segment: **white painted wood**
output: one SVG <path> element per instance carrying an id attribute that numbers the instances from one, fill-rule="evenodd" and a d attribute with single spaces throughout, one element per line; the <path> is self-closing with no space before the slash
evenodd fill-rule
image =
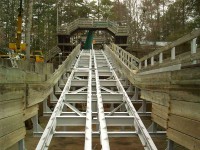
<path id="1" fill-rule="evenodd" d="M 139 69 L 143 68 L 142 67 L 142 62 L 139 62 Z"/>
<path id="2" fill-rule="evenodd" d="M 159 63 L 162 63 L 163 61 L 163 55 L 162 51 L 159 55 Z"/>
<path id="3" fill-rule="evenodd" d="M 196 42 L 197 38 L 194 38 L 191 42 L 191 54 L 195 54 L 197 51 L 197 47 Z M 197 62 L 195 59 L 192 63 L 192 64 L 196 64 Z"/>
<path id="4" fill-rule="evenodd" d="M 171 60 L 174 60 L 175 58 L 175 48 L 174 46 L 171 50 Z"/>
<path id="5" fill-rule="evenodd" d="M 145 61 L 145 67 L 147 67 L 147 58 Z"/>
<path id="6" fill-rule="evenodd" d="M 151 59 L 151 66 L 155 65 L 154 64 L 154 56 L 152 56 Z"/>
<path id="7" fill-rule="evenodd" d="M 191 42 L 191 53 L 193 54 L 197 52 L 197 48 L 196 43 L 197 38 L 194 38 Z"/>

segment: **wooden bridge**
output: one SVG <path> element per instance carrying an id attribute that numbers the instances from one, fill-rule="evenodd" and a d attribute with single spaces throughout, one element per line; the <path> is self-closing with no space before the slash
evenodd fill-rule
<path id="1" fill-rule="evenodd" d="M 70 35 L 77 31 L 78 30 L 106 30 L 108 31 L 115 36 L 128 36 L 128 29 L 126 25 L 119 25 L 116 23 L 108 20 L 106 21 L 101 20 L 97 20 L 85 18 L 80 18 L 78 19 L 77 19 L 65 26 L 60 27 L 58 30 L 58 34 L 66 34 Z"/>
<path id="2" fill-rule="evenodd" d="M 115 44 L 105 45 L 103 51 L 94 50 L 81 52 L 78 44 L 57 69 L 53 69 L 53 64 L 49 63 L 30 63 L 18 61 L 18 68 L 11 68 L 7 60 L 1 60 L 0 75 L 0 149 L 7 149 L 18 142 L 19 144 L 19 149 L 24 149 L 24 140 L 26 133 L 24 121 L 32 118 L 34 135 L 39 136 L 43 135 L 37 148 L 44 144 L 41 149 L 47 149 L 49 145 L 49 138 L 58 136 L 73 137 L 89 137 L 85 139 L 85 149 L 91 149 L 91 135 L 95 137 L 100 137 L 102 145 L 102 149 L 109 149 L 109 137 L 139 137 L 143 149 L 157 149 L 153 141 L 150 136 L 162 136 L 166 133 L 168 141 L 167 149 L 173 150 L 175 142 L 189 149 L 196 150 L 200 149 L 200 64 L 200 50 L 196 42 L 200 35 L 200 30 L 196 30 L 169 44 L 139 59 L 124 50 Z M 50 121 L 47 128 L 43 132 L 38 121 L 38 115 L 39 105 L 43 105 L 42 111 L 44 116 L 53 115 L 58 119 L 56 124 L 65 125 L 69 125 L 70 122 L 74 125 L 85 125 L 87 128 L 82 132 L 64 132 L 59 134 L 55 129 L 56 125 Z M 91 112 L 91 101 L 87 101 L 87 109 L 81 111 L 77 104 L 82 101 L 86 102 L 83 97 L 89 98 L 95 89 L 98 102 L 98 112 Z M 113 133 L 105 130 L 105 125 L 131 126 L 135 126 L 135 131 L 125 132 L 117 132 Z M 151 114 L 152 125 L 146 129 L 140 119 L 141 116 L 148 116 Z M 110 103 L 110 112 L 104 113 L 102 105 L 102 100 Z M 62 112 L 64 102 L 63 99 L 71 101 L 65 104 L 74 112 Z M 58 116 L 61 112 L 68 115 L 76 116 L 78 122 L 72 118 L 64 116 L 69 122 L 65 122 L 62 115 Z M 70 26 L 66 33 L 71 34 L 80 26 L 79 23 L 76 27 Z M 99 132 L 91 130 L 91 124 L 99 125 Z M 50 104 L 54 104 L 58 102 L 53 112 L 49 108 Z M 80 97 L 73 98 L 72 93 L 79 93 Z M 61 91 L 71 91 L 68 95 Z M 94 26 L 96 22 L 91 22 L 90 26 Z M 96 75 L 96 84 L 92 81 Z M 160 126 L 164 129 L 161 132 L 158 126 Z M 183 44 L 185 49 L 179 48 Z M 116 116 L 120 121 L 114 120 Z M 81 115 L 87 115 L 87 119 Z M 96 89 L 91 88 L 96 85 Z M 139 108 L 135 108 L 136 103 Z M 73 87 L 69 89 L 70 84 Z M 71 94 L 72 97 L 66 97 Z M 115 94 L 124 94 L 119 96 Z M 61 98 L 57 97 L 61 94 Z M 117 112 L 120 108 L 121 112 Z M 91 69 L 92 65 L 95 68 Z M 82 61 L 80 64 L 76 63 Z"/>
<path id="3" fill-rule="evenodd" d="M 102 30 L 106 31 L 111 34 L 114 38 L 114 43 L 123 48 L 125 48 L 129 45 L 127 44 L 128 32 L 128 27 L 125 25 L 120 25 L 114 22 L 110 21 L 98 20 L 84 18 L 80 18 L 66 25 L 60 27 L 58 30 L 57 37 L 58 35 L 58 45 L 63 52 L 69 54 L 72 50 L 74 47 L 74 45 L 72 43 L 72 39 L 73 35 L 79 31 L 86 30 L 91 30 L 95 31 L 98 30 Z"/>

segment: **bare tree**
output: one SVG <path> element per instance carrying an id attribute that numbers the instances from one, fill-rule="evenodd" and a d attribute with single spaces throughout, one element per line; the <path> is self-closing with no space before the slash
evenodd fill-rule
<path id="1" fill-rule="evenodd" d="M 26 53 L 26 59 L 29 60 L 30 60 L 30 40 L 31 36 L 30 38 L 31 34 L 32 23 L 33 9 L 33 0 L 29 0 L 28 13 L 27 23 L 26 28 L 27 26 L 26 35 L 26 46 L 27 44 Z"/>

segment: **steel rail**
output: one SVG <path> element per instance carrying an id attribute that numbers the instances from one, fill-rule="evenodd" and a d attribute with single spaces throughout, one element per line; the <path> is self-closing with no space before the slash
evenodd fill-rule
<path id="1" fill-rule="evenodd" d="M 123 87 L 118 77 L 108 59 L 104 52 L 101 49 L 101 51 L 103 54 L 113 75 L 116 80 L 118 89 L 123 93 L 123 101 L 125 101 L 128 107 L 127 111 L 128 110 L 130 111 L 131 115 L 133 115 L 135 119 L 134 120 L 134 125 L 137 133 L 143 145 L 145 150 L 157 150 L 157 148 L 154 143 L 146 128 L 143 123 L 135 108 L 132 103 Z"/>
<path id="2" fill-rule="evenodd" d="M 103 103 L 101 93 L 101 88 L 100 84 L 98 71 L 96 58 L 94 49 L 93 51 L 94 65 L 95 72 L 96 88 L 97 100 L 98 114 L 100 133 L 100 139 L 102 147 L 102 150 L 110 150 L 109 140 L 108 138 L 107 127 L 105 118 L 104 111 Z"/>
<path id="3" fill-rule="evenodd" d="M 89 63 L 88 82 L 87 97 L 87 101 L 86 118 L 85 135 L 85 142 L 84 149 L 87 150 L 92 150 L 92 50 L 90 50 L 89 53 L 90 54 Z"/>
<path id="4" fill-rule="evenodd" d="M 56 117 L 61 115 L 63 107 L 64 106 L 65 94 L 69 92 L 71 84 L 72 78 L 73 80 L 74 73 L 78 65 L 80 58 L 82 52 L 83 52 L 82 50 L 78 58 L 70 75 L 60 96 L 58 101 L 52 114 L 42 135 L 36 148 L 36 150 L 47 150 L 51 141 L 52 138 L 55 131 L 56 125 Z"/>

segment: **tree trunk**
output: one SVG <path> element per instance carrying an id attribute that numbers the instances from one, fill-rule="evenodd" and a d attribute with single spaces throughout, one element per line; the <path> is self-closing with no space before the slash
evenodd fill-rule
<path id="1" fill-rule="evenodd" d="M 26 28 L 27 28 L 26 32 L 27 30 L 26 35 L 26 46 L 27 44 L 26 53 L 26 58 L 29 62 L 30 58 L 30 40 L 31 36 L 30 38 L 31 34 L 32 21 L 33 11 L 33 0 L 29 0 L 28 13 L 27 25 Z"/>

